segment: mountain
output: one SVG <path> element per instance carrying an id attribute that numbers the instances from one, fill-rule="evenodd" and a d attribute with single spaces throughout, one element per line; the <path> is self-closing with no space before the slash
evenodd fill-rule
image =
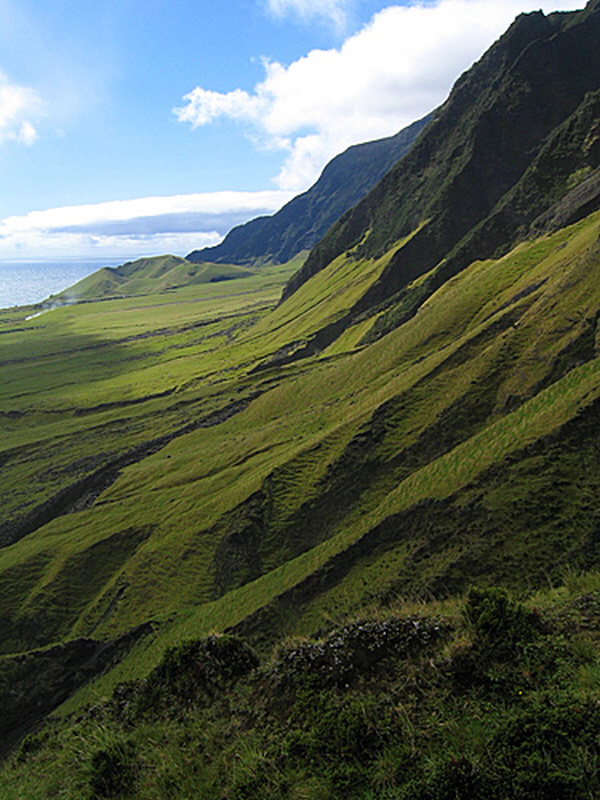
<path id="1" fill-rule="evenodd" d="M 194 251 L 187 256 L 187 260 L 253 266 L 265 262 L 284 263 L 316 244 L 334 222 L 361 199 L 378 181 L 411 147 L 432 116 L 428 115 L 393 136 L 350 147 L 327 164 L 318 180 L 309 190 L 294 198 L 274 215 L 256 218 L 231 230 L 219 245 Z"/>
<path id="2" fill-rule="evenodd" d="M 0 773 L 0 797 L 103 796 L 378 798 L 587 798 L 598 794 L 598 701 L 600 697 L 600 414 L 599 1 L 577 13 L 523 15 L 462 79 L 412 149 L 314 248 L 297 278 L 288 265 L 264 265 L 246 277 L 63 307 L 35 316 L 30 308 L 0 310 L 0 508 L 0 730 L 5 752 L 31 731 Z"/>
<path id="3" fill-rule="evenodd" d="M 562 201 L 572 207 L 570 218 L 598 206 L 595 178 L 589 176 L 599 163 L 594 99 L 585 97 L 600 87 L 600 5 L 594 0 L 581 13 L 544 15 L 540 12 L 520 15 L 498 42 L 457 82 L 451 94 L 414 147 L 357 206 L 346 213 L 311 252 L 303 268 L 287 283 L 284 298 L 341 254 L 352 249 L 357 256 L 378 258 L 398 239 L 410 237 L 396 253 L 373 287 L 348 311 L 348 321 L 397 299 L 405 310 L 397 318 L 413 312 L 431 291 L 476 259 L 486 258 L 507 248 L 525 234 L 540 214 L 548 214 L 552 206 Z M 413 292 L 407 286 L 436 266 L 439 272 Z M 580 198 L 575 184 L 585 178 L 591 181 Z M 547 145 L 546 152 L 553 161 L 550 165 L 541 150 Z M 558 141 L 547 143 L 552 134 Z"/>

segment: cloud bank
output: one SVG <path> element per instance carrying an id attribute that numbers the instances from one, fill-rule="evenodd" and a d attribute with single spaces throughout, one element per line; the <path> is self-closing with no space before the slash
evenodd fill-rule
<path id="1" fill-rule="evenodd" d="M 250 92 L 237 88 L 223 94 L 198 86 L 184 97 L 184 104 L 173 110 L 178 119 L 196 128 L 210 124 L 221 118 L 237 121 L 260 147 L 283 150 L 287 156 L 275 182 L 281 189 L 303 191 L 314 181 L 323 167 L 332 157 L 352 144 L 393 134 L 430 111 L 444 100 L 457 77 L 474 62 L 508 26 L 519 12 L 539 9 L 539 0 L 441 0 L 433 4 L 417 3 L 406 6 L 391 6 L 377 13 L 368 24 L 337 49 L 314 50 L 289 65 L 263 59 L 265 78 Z M 334 16 L 342 13 L 349 3 L 335 0 L 268 0 L 273 12 Z M 545 12 L 581 8 L 584 0 L 545 0 L 542 5 Z"/>
<path id="2" fill-rule="evenodd" d="M 217 244 L 229 229 L 258 215 L 275 213 L 292 195 L 288 192 L 271 190 L 255 192 L 238 192 L 228 191 L 167 197 L 152 197 L 49 209 L 0 219 L 0 259 L 55 260 L 65 256 L 91 258 L 128 258 L 167 252 L 182 256 L 194 249 Z"/>
<path id="3" fill-rule="evenodd" d="M 37 131 L 30 120 L 39 113 L 41 106 L 41 101 L 33 89 L 12 83 L 4 74 L 0 73 L 0 143 L 10 141 L 29 146 L 33 144 L 37 137 Z"/>

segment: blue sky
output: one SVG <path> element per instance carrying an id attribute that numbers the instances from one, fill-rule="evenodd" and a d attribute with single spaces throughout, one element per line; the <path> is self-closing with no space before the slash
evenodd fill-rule
<path id="1" fill-rule="evenodd" d="M 216 243 L 231 226 L 260 213 L 271 213 L 314 181 L 327 161 L 350 144 L 392 134 L 443 102 L 454 81 L 522 11 L 581 8 L 583 2 L 569 0 L 436 0 L 424 3 L 392 3 L 379 0 L 45 0 L 0 0 L 0 259 L 123 258 L 162 252 L 184 254 L 195 247 Z"/>

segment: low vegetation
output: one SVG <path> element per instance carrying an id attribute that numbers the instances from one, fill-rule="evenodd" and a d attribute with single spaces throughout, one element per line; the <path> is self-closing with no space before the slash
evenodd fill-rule
<path id="1" fill-rule="evenodd" d="M 165 639 L 234 626 L 269 637 L 313 631 L 328 614 L 352 613 L 367 603 L 400 590 L 416 594 L 462 591 L 469 581 L 500 582 L 518 589 L 538 585 L 566 565 L 587 569 L 596 566 L 597 420 L 598 215 L 592 215 L 574 226 L 520 246 L 499 260 L 478 262 L 439 289 L 414 317 L 393 333 L 364 347 L 350 331 L 315 356 L 276 366 L 275 355 L 342 313 L 348 298 L 377 280 L 383 261 L 337 260 L 280 306 L 274 307 L 290 268 L 270 268 L 256 276 L 153 295 L 66 306 L 26 321 L 27 309 L 0 314 L 3 382 L 1 402 L 4 421 L 0 582 L 4 598 L 0 627 L 2 652 L 13 653 L 81 636 L 110 640 L 153 618 Z"/>
<path id="2" fill-rule="evenodd" d="M 597 700 L 599 687 L 600 578 L 588 575 L 585 592 L 576 587 L 577 577 L 572 574 L 560 590 L 547 590 L 521 603 L 501 589 L 473 590 L 442 608 L 424 603 L 408 615 L 402 605 L 371 610 L 371 616 L 332 626 L 311 638 L 287 640 L 260 656 L 238 637 L 213 635 L 173 647 L 146 677 L 117 685 L 112 695 L 28 735 L 0 775 L 2 798 L 201 798 L 345 798 L 449 800 L 494 797 L 533 800 L 595 797 L 600 789 L 598 775 L 600 711 Z"/>
<path id="3" fill-rule="evenodd" d="M 183 258 L 167 255 L 139 259 L 114 268 L 108 267 L 101 269 L 72 286 L 53 299 L 58 302 L 81 302 L 113 298 L 122 298 L 162 292 L 171 292 L 179 288 L 257 276 L 255 271 L 238 266 L 225 264 L 193 263 Z"/>

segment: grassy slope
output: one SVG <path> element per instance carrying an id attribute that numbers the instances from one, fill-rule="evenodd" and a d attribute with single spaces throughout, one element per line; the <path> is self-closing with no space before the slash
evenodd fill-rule
<path id="1" fill-rule="evenodd" d="M 438 330 L 434 340 L 439 345 L 423 360 L 418 330 L 425 318 L 413 320 L 414 340 L 408 327 L 404 337 L 405 352 L 398 346 L 399 336 L 389 338 L 347 361 L 323 362 L 313 369 L 327 370 L 327 380 L 317 382 L 314 374 L 297 378 L 286 396 L 287 408 L 298 394 L 298 385 L 310 396 L 314 414 L 318 384 L 325 404 L 341 397 L 336 408 L 336 426 L 321 421 L 329 435 L 320 440 L 330 446 L 324 450 L 325 465 L 341 453 L 341 444 L 355 430 L 349 418 L 354 405 L 359 416 L 389 397 L 402 396 L 406 386 L 420 386 L 427 405 L 416 398 L 411 417 L 403 407 L 403 427 L 390 425 L 387 441 L 378 441 L 379 457 L 389 484 L 375 480 L 329 531 L 330 539 L 267 574 L 226 594 L 223 598 L 183 612 L 158 635 L 135 647 L 130 662 L 92 691 L 105 691 L 130 670 L 143 670 L 158 658 L 165 645 L 198 633 L 235 625 L 270 603 L 268 614 L 245 628 L 255 634 L 267 620 L 271 636 L 283 631 L 307 632 L 388 592 L 460 590 L 485 567 L 485 581 L 500 580 L 524 587 L 545 582 L 551 573 L 560 580 L 560 571 L 570 564 L 594 567 L 595 557 L 588 547 L 595 517 L 589 505 L 596 489 L 595 426 L 588 431 L 590 445 L 581 468 L 580 434 L 566 432 L 563 461 L 557 460 L 561 439 L 554 448 L 545 445 L 569 420 L 583 418 L 582 409 L 592 409 L 598 396 L 598 366 L 594 359 L 573 369 L 537 395 L 534 388 L 542 381 L 526 360 L 532 356 L 526 343 L 543 349 L 552 339 L 555 352 L 544 359 L 541 373 L 552 372 L 552 362 L 576 335 L 577 325 L 563 329 L 563 341 L 555 333 L 565 323 L 556 306 L 558 300 L 571 313 L 577 308 L 582 329 L 599 300 L 590 292 L 582 299 L 577 273 L 594 281 L 590 261 L 598 268 L 597 256 L 585 255 L 597 235 L 597 222 L 580 225 L 561 237 L 535 246 L 522 246 L 518 252 L 497 263 L 477 264 L 428 304 Z M 495 411 L 484 424 L 475 422 L 476 433 L 419 468 L 418 463 L 400 480 L 402 465 L 394 475 L 394 457 L 435 420 L 431 380 L 426 379 L 437 368 L 443 391 L 440 407 L 452 406 L 453 395 L 449 394 L 456 382 L 464 391 L 497 354 L 493 350 L 507 348 L 509 338 L 523 342 L 517 350 L 521 355 L 503 375 L 493 397 Z M 324 466 L 316 469 L 318 447 L 311 447 L 268 480 L 273 490 L 280 487 L 280 503 L 289 518 L 323 476 Z M 542 275 L 553 275 L 552 284 L 538 287 L 538 314 L 535 313 L 534 292 L 516 300 L 513 309 L 519 312 L 520 324 L 496 329 L 498 341 L 481 336 L 482 319 L 541 280 Z M 443 335 L 450 318 L 456 320 L 460 308 L 464 338 L 444 348 Z M 358 368 L 369 388 L 368 399 L 358 397 L 348 372 Z M 513 396 L 516 378 L 524 399 L 533 395 L 513 411 L 506 413 L 505 398 Z M 563 507 L 552 519 L 548 502 L 557 501 L 553 482 L 562 482 Z M 470 284 L 478 272 L 482 295 L 471 293 L 472 307 L 459 288 Z M 273 491 L 271 514 L 283 531 L 285 527 L 277 516 L 278 493 Z M 300 515 L 305 525 L 310 519 L 310 503 L 303 504 Z M 429 508 L 422 503 L 433 497 L 448 503 Z M 459 362 L 451 377 L 451 370 L 439 371 L 440 364 Z M 489 326 L 506 314 L 508 307 L 487 320 Z M 321 524 L 327 524 L 327 507 L 319 506 Z M 541 334 L 535 339 L 525 334 L 527 324 Z M 377 477 L 377 460 L 372 458 L 367 470 Z M 280 389 L 275 395 L 275 407 L 285 406 Z M 285 478 L 291 475 L 293 492 L 286 491 Z M 260 412 L 258 400 L 246 414 Z"/>
<path id="2" fill-rule="evenodd" d="M 151 617 L 164 620 L 160 630 L 135 645 L 127 662 L 87 692 L 106 692 L 118 678 L 147 671 L 168 645 L 192 635 L 241 624 L 254 633 L 268 619 L 271 634 L 316 629 L 327 617 L 348 612 L 377 597 L 407 589 L 410 593 L 456 591 L 477 576 L 472 559 L 485 558 L 489 580 L 538 585 L 550 569 L 571 564 L 594 567 L 595 555 L 581 563 L 594 524 L 579 525 L 584 510 L 577 487 L 584 487 L 588 521 L 595 519 L 597 429 L 594 416 L 600 385 L 596 358 L 596 315 L 600 305 L 597 215 L 551 237 L 523 245 L 499 261 L 477 263 L 439 290 L 410 322 L 378 342 L 352 351 L 352 335 L 314 359 L 254 374 L 250 368 L 347 308 L 348 298 L 377 277 L 381 262 L 337 261 L 314 279 L 339 288 L 317 313 L 313 304 L 323 293 L 310 282 L 274 312 L 265 311 L 276 290 L 278 275 L 179 291 L 168 299 L 121 300 L 61 309 L 25 323 L 5 315 L 0 345 L 30 360 L 2 366 L 13 379 L 4 383 L 3 410 L 21 412 L 8 417 L 2 484 L 4 508 L 18 516 L 18 503 L 38 502 L 119 449 L 179 429 L 238 398 L 260 393 L 246 409 L 219 424 L 178 435 L 156 453 L 128 466 L 89 508 L 57 518 L 0 552 L 5 652 L 78 635 L 110 638 Z M 542 505 L 558 492 L 543 483 L 548 463 L 560 471 L 562 506 L 554 527 Z M 583 462 L 569 456 L 583 430 L 590 444 Z M 28 385 L 30 367 L 53 363 Z M 532 562 L 525 538 L 536 542 L 537 563 Z M 571 449 L 547 444 L 562 436 Z M 185 328 L 191 322 L 207 322 L 206 328 Z"/>
<path id="3" fill-rule="evenodd" d="M 192 383 L 184 399 L 193 406 L 211 409 L 211 383 L 224 368 L 220 351 L 235 336 L 273 304 L 280 290 L 281 276 L 268 273 L 241 286 L 230 283 L 182 289 L 172 298 L 153 297 L 60 308 L 25 321 L 8 312 L 0 316 L 2 335 L 0 342 L 3 379 L 0 400 L 5 422 L 3 433 L 3 473 L 4 513 L 9 516 L 14 508 L 28 507 L 89 469 L 89 462 L 97 462 L 137 442 L 169 430 L 185 421 L 190 413 L 177 402 L 153 397 L 168 392 L 174 394 Z"/>

